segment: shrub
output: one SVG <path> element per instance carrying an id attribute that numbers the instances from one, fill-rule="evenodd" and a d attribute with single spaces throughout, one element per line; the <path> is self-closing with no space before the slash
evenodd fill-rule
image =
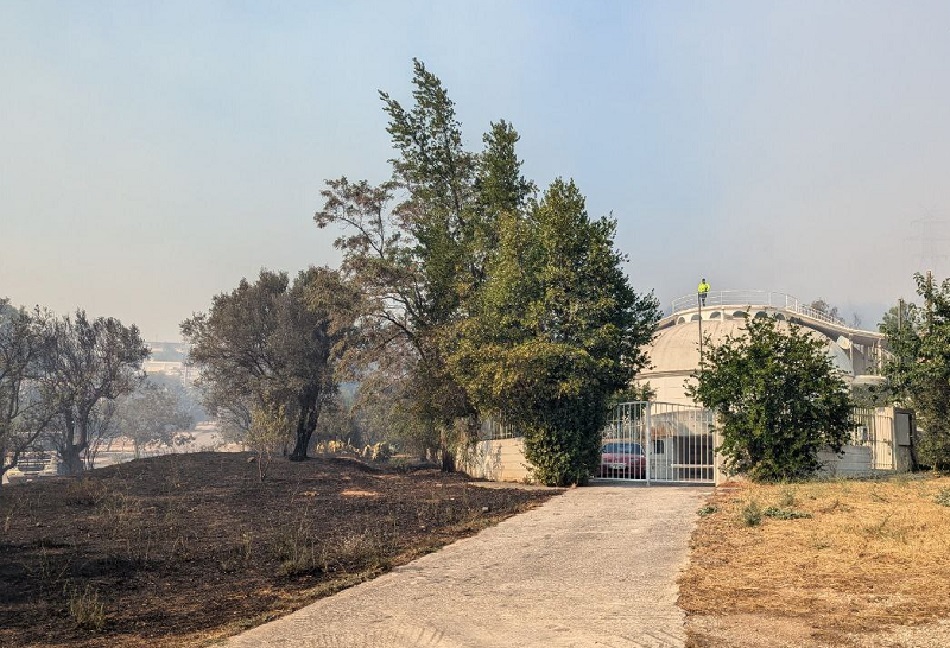
<path id="1" fill-rule="evenodd" d="M 762 518 L 762 510 L 756 501 L 751 501 L 742 509 L 742 519 L 745 525 L 751 527 L 760 525 Z"/>
<path id="2" fill-rule="evenodd" d="M 850 402 L 846 386 L 825 350 L 825 343 L 797 325 L 789 324 L 787 331 L 779 329 L 775 319 L 766 318 L 746 319 L 746 335 L 727 338 L 718 345 L 707 338 L 707 352 L 701 364 L 696 385 L 690 387 L 691 395 L 718 414 L 717 428 L 723 442 L 719 449 L 727 468 L 759 481 L 777 481 L 801 478 L 820 468 L 817 452 L 827 446 L 837 453 L 849 437 L 852 427 Z"/>

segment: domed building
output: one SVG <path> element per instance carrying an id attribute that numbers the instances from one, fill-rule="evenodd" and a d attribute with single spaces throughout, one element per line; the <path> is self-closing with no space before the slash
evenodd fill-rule
<path id="1" fill-rule="evenodd" d="M 813 309 L 785 293 L 762 291 L 723 291 L 708 293 L 704 304 L 699 304 L 695 294 L 674 301 L 669 315 L 660 321 L 656 335 L 646 350 L 651 364 L 635 380 L 640 387 L 648 384 L 653 393 L 651 400 L 622 403 L 616 407 L 602 433 L 602 455 L 598 476 L 605 479 L 676 483 L 717 483 L 726 477 L 718 451 L 715 413 L 694 402 L 687 392 L 687 382 L 692 382 L 700 363 L 700 339 L 709 338 L 714 344 L 730 336 L 739 337 L 745 334 L 746 318 L 774 318 L 782 329 L 793 323 L 803 326 L 815 339 L 819 340 L 847 383 L 854 386 L 880 384 L 883 380 L 879 370 L 884 352 L 882 334 L 847 326 L 843 320 Z M 854 408 L 855 431 L 841 453 L 823 452 L 818 455 L 828 475 L 852 475 L 909 470 L 912 464 L 911 445 L 912 412 L 892 407 Z M 466 471 L 473 475 L 498 480 L 531 480 L 531 469 L 524 458 L 523 441 L 517 431 L 501 426 L 485 425 L 481 441 L 471 448 L 463 462 Z"/>
<path id="2" fill-rule="evenodd" d="M 698 369 L 700 358 L 700 338 L 709 337 L 714 344 L 730 336 L 741 337 L 744 333 L 746 318 L 773 318 L 781 323 L 793 322 L 804 327 L 816 338 L 824 342 L 828 354 L 849 384 L 874 384 L 882 381 L 879 371 L 883 350 L 884 337 L 881 333 L 849 327 L 841 320 L 809 307 L 793 297 L 783 293 L 762 291 L 731 291 L 709 292 L 704 306 L 699 305 L 696 294 L 673 301 L 670 315 L 660 321 L 657 334 L 647 350 L 650 361 L 649 367 L 638 375 L 637 384 L 649 383 L 657 401 L 687 405 L 694 403 L 687 393 L 686 384 Z"/>

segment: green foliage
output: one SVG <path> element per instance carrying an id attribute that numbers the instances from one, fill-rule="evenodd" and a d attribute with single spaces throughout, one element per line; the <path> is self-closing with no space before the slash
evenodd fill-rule
<path id="1" fill-rule="evenodd" d="M 286 422 L 285 433 L 293 438 L 292 460 L 304 460 L 324 403 L 334 392 L 337 379 L 335 370 L 341 351 L 351 339 L 354 321 L 359 310 L 359 295 L 337 272 L 321 266 L 300 272 L 292 284 L 286 274 L 262 270 L 257 281 L 250 283 L 245 278 L 233 292 L 215 296 L 210 313 L 200 313 L 182 323 L 182 335 L 193 344 L 188 360 L 203 369 L 200 384 L 205 391 L 206 404 L 210 410 L 226 413 L 228 420 L 247 431 L 252 427 L 254 414 L 264 412 L 269 419 Z"/>
<path id="2" fill-rule="evenodd" d="M 762 515 L 775 519 L 787 520 L 798 519 L 810 519 L 812 516 L 808 513 L 802 512 L 787 508 L 768 507 L 762 511 Z"/>
<path id="3" fill-rule="evenodd" d="M 762 520 L 762 510 L 758 503 L 754 501 L 749 501 L 741 512 L 741 518 L 745 526 L 752 527 L 760 525 Z"/>
<path id="4" fill-rule="evenodd" d="M 410 434 L 422 445 L 441 449 L 444 461 L 451 448 L 470 438 L 478 415 L 492 415 L 525 431 L 526 454 L 541 481 L 554 484 L 584 482 L 598 459 L 600 430 L 609 396 L 624 388 L 645 361 L 639 347 L 650 338 L 659 315 L 654 298 L 635 295 L 621 269 L 624 258 L 613 249 L 614 220 L 588 218 L 583 197 L 572 182 L 556 181 L 539 203 L 532 196 L 536 187 L 523 176 L 515 148 L 520 136 L 505 120 L 490 124 L 481 153 L 466 152 L 453 104 L 439 79 L 414 59 L 413 105 L 406 107 L 386 93 L 381 93 L 395 151 L 392 179 L 377 186 L 342 179 L 327 181 L 324 207 L 314 215 L 318 226 L 342 225 L 345 231 L 334 243 L 343 251 L 343 269 L 360 287 L 370 304 L 362 328 L 365 341 L 354 363 L 364 368 L 359 380 L 375 384 L 403 435 Z"/>
<path id="5" fill-rule="evenodd" d="M 600 435 L 611 396 L 628 385 L 635 372 L 647 362 L 640 349 L 651 337 L 659 314 L 653 295 L 639 296 L 632 290 L 620 267 L 623 257 L 613 249 L 615 222 L 608 218 L 589 219 L 583 198 L 573 182 L 555 180 L 540 203 L 521 214 L 505 213 L 500 220 L 499 248 L 471 317 L 459 323 L 449 365 L 478 407 L 525 431 L 525 454 L 538 480 L 551 486 L 585 482 L 599 459 Z"/>
<path id="6" fill-rule="evenodd" d="M 705 505 L 699 509 L 697 513 L 700 517 L 704 517 L 718 512 L 717 507 L 710 505 Z"/>
<path id="7" fill-rule="evenodd" d="M 919 463 L 936 468 L 950 468 L 950 278 L 938 284 L 927 276 L 916 274 L 917 292 L 926 305 L 904 304 L 898 319 L 896 307 L 890 310 L 881 325 L 881 330 L 886 336 L 891 355 L 884 367 L 884 372 L 897 400 L 915 410 L 918 426 L 914 433 L 914 445 Z"/>
<path id="8" fill-rule="evenodd" d="M 935 498 L 935 502 L 941 505 L 941 506 L 950 507 L 950 488 L 942 488 L 940 490 Z"/>
<path id="9" fill-rule="evenodd" d="M 497 182 L 475 187 L 480 175 L 503 171 L 502 161 L 483 159 L 463 148 L 461 129 L 453 104 L 440 80 L 414 59 L 412 106 L 406 107 L 386 93 L 380 93 L 389 122 L 387 130 L 398 155 L 392 161 L 392 179 L 377 186 L 344 178 L 327 181 L 323 208 L 313 217 L 320 228 L 335 224 L 345 229 L 334 245 L 343 252 L 343 269 L 366 297 L 367 308 L 361 325 L 364 342 L 351 360 L 363 382 L 371 372 L 379 375 L 373 382 L 387 398 L 397 403 L 401 420 L 412 417 L 416 422 L 400 426 L 401 432 L 414 434 L 419 445 L 441 450 L 447 468 L 452 467 L 451 448 L 456 444 L 454 420 L 474 414 L 470 403 L 445 366 L 446 328 L 467 309 L 465 305 L 483 275 L 494 228 L 483 201 L 510 197 Z M 501 128 L 492 138 L 505 146 L 518 138 Z"/>
<path id="10" fill-rule="evenodd" d="M 707 350 L 695 384 L 690 387 L 691 396 L 716 411 L 722 444 L 719 449 L 729 470 L 747 474 L 753 480 L 772 481 L 800 478 L 820 468 L 816 452 L 826 446 L 838 453 L 852 430 L 851 405 L 845 384 L 826 353 L 824 342 L 794 324 L 789 324 L 786 332 L 771 318 L 758 318 L 746 321 L 746 335 L 727 338 L 718 345 L 707 339 Z"/>

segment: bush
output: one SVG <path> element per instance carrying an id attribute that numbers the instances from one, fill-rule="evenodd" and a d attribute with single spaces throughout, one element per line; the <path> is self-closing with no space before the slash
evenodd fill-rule
<path id="1" fill-rule="evenodd" d="M 745 525 L 749 527 L 758 526 L 761 524 L 762 516 L 762 510 L 756 501 L 751 501 L 742 509 L 742 519 Z"/>
<path id="2" fill-rule="evenodd" d="M 691 396 L 718 414 L 717 428 L 723 442 L 719 448 L 727 468 L 758 481 L 777 481 L 799 479 L 820 468 L 816 453 L 826 446 L 838 453 L 852 431 L 851 405 L 846 386 L 825 350 L 825 343 L 797 325 L 787 324 L 787 331 L 779 329 L 775 319 L 766 318 L 746 319 L 746 335 L 727 338 L 718 345 L 706 338 L 707 351 L 695 385 L 690 388 Z"/>

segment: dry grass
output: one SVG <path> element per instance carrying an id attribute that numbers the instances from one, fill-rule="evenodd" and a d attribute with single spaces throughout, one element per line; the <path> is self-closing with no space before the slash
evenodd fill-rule
<path id="1" fill-rule="evenodd" d="M 691 563 L 680 579 L 680 603 L 689 615 L 694 645 L 722 645 L 723 635 L 708 643 L 702 636 L 713 618 L 715 627 L 748 627 L 751 619 L 787 626 L 789 643 L 767 641 L 755 644 L 737 640 L 730 645 L 859 645 L 861 634 L 878 633 L 891 628 L 931 623 L 950 616 L 950 507 L 942 503 L 950 488 L 949 477 L 918 476 L 883 480 L 822 482 L 785 485 L 732 484 L 718 489 L 707 505 L 716 511 L 702 516 L 693 537 Z M 749 525 L 747 511 L 757 506 L 764 512 L 758 525 Z M 743 621 L 729 624 L 727 617 Z"/>

